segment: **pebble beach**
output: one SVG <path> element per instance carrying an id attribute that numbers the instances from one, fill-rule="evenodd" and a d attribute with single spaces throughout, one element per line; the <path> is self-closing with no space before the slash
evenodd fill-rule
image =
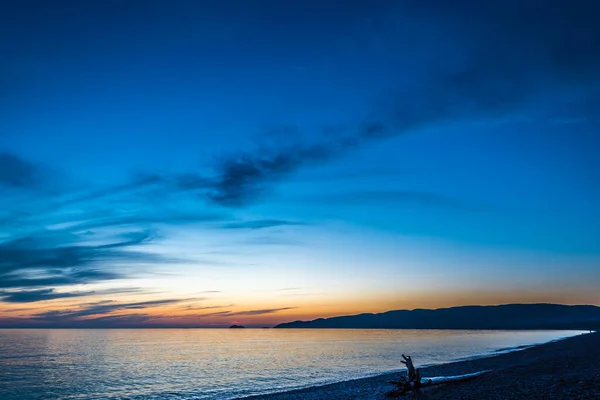
<path id="1" fill-rule="evenodd" d="M 600 333 L 588 333 L 562 340 L 494 356 L 433 366 L 421 370 L 423 377 L 457 375 L 486 370 L 491 371 L 470 381 L 441 385 L 424 389 L 417 398 L 426 400 L 453 399 L 477 400 L 486 399 L 510 400 L 515 399 L 573 400 L 580 399 L 600 400 Z M 392 373 L 292 391 L 258 396 L 246 397 L 245 400 L 287 400 L 291 399 L 324 400 L 375 400 L 386 399 L 385 393 L 393 388 L 388 382 L 396 379 L 398 373 Z M 418 368 L 418 355 L 414 353 L 413 358 Z"/>

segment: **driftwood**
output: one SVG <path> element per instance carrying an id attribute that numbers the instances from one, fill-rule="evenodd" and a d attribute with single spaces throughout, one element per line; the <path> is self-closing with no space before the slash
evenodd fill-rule
<path id="1" fill-rule="evenodd" d="M 406 365 L 407 371 L 406 375 L 401 375 L 397 381 L 388 382 L 397 387 L 388 393 L 388 397 L 398 397 L 406 395 L 410 393 L 418 394 L 421 388 L 441 384 L 458 382 L 468 380 L 489 372 L 489 370 L 482 371 L 474 373 L 454 376 L 447 376 L 426 378 L 422 378 L 419 369 L 415 368 L 411 357 L 409 356 L 402 355 L 403 360 L 401 362 Z"/>

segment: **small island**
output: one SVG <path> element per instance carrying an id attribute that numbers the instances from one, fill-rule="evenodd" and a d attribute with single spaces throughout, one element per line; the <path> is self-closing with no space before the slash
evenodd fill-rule
<path id="1" fill-rule="evenodd" d="M 246 327 L 239 325 L 234 325 L 236 324 L 232 325 L 228 328 L 233 329 L 243 329 Z"/>

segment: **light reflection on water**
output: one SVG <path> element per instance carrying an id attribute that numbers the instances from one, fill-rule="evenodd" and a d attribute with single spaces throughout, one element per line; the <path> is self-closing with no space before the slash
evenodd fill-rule
<path id="1" fill-rule="evenodd" d="M 141 330 L 0 330 L 0 399 L 90 399 L 123 398 L 223 399 L 314 385 L 364 376 L 400 369 L 400 353 L 413 355 L 419 365 L 435 364 L 491 353 L 497 350 L 544 342 L 578 334 L 574 331 L 455 331 L 433 330 L 371 330 L 239 329 L 167 329 Z"/>

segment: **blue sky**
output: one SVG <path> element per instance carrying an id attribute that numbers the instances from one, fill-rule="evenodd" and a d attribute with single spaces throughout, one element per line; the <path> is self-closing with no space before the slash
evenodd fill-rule
<path id="1" fill-rule="evenodd" d="M 0 18 L 0 48 L 3 54 L 0 78 L 0 227 L 0 301 L 3 325 L 40 324 L 160 324 L 219 326 L 235 322 L 262 325 L 291 319 L 397 308 L 482 303 L 550 301 L 599 304 L 600 218 L 598 108 L 600 101 L 600 32 L 593 18 L 599 7 L 592 1 L 447 2 L 437 1 L 230 1 L 220 2 L 197 1 L 7 2 Z M 207 315 L 204 310 L 222 306 L 224 314 Z M 96 308 L 97 302 L 110 302 L 111 307 Z"/>

